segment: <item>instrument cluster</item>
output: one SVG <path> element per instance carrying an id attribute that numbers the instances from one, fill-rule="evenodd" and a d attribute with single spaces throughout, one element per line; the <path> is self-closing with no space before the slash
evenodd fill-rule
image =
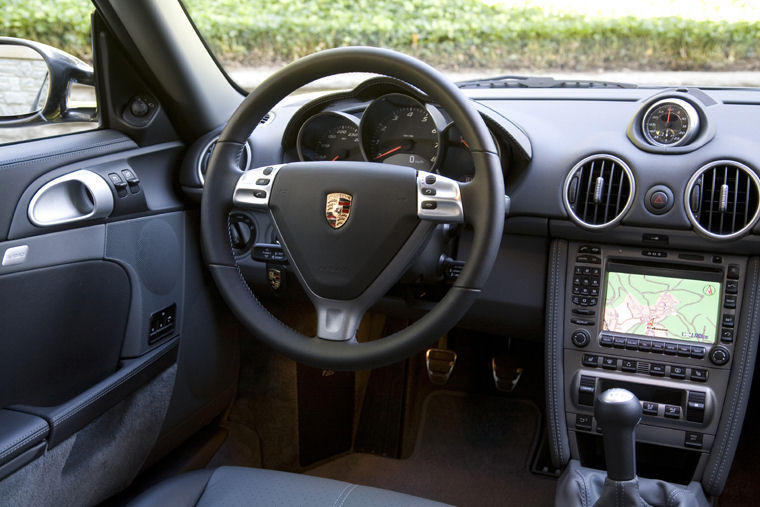
<path id="1" fill-rule="evenodd" d="M 457 127 L 444 116 L 435 106 L 424 103 L 408 94 L 395 92 L 382 95 L 374 99 L 361 111 L 351 112 L 324 110 L 311 116 L 301 124 L 297 137 L 297 150 L 300 161 L 365 161 L 408 166 L 418 170 L 435 172 L 463 182 L 471 180 L 474 174 L 474 168 L 468 142 L 463 137 Z"/>

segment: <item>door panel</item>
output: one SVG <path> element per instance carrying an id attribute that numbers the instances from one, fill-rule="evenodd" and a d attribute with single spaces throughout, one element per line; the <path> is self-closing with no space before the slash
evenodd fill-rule
<path id="1" fill-rule="evenodd" d="M 174 180 L 185 147 L 177 142 L 140 147 L 121 134 L 102 130 L 8 146 L 0 146 L 0 318 L 0 421 L 5 417 L 14 424 L 0 425 L 0 498 L 22 504 L 48 505 L 97 503 L 129 484 L 152 453 L 165 453 L 225 409 L 232 396 L 237 378 L 236 328 L 225 329 L 226 311 L 218 308 L 204 281 L 204 268 L 198 252 L 197 222 L 185 208 Z M 51 180 L 85 169 L 105 183 L 115 204 L 109 216 L 47 227 L 32 224 L 28 211 L 34 195 Z M 192 316 L 185 311 L 186 300 L 192 307 Z M 203 379 L 203 389 L 198 390 L 196 379 Z M 65 191 L 54 197 L 68 199 Z M 76 196 L 87 204 L 87 195 Z M 27 437 L 16 443 L 19 433 Z"/>

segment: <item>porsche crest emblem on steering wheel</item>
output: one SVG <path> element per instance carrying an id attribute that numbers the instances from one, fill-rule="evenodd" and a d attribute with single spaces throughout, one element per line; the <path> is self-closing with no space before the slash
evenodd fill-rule
<path id="1" fill-rule="evenodd" d="M 332 228 L 337 229 L 343 226 L 349 218 L 351 207 L 353 197 L 349 194 L 341 193 L 329 193 L 326 198 L 326 203 L 325 216 L 328 223 Z"/>

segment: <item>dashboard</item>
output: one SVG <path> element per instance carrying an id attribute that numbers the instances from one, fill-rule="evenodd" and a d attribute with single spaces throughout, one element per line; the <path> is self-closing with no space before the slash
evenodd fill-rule
<path id="1" fill-rule="evenodd" d="M 554 238 L 628 245 L 632 244 L 714 252 L 753 253 L 760 248 L 758 222 L 760 205 L 759 154 L 752 126 L 760 122 L 760 92 L 750 89 L 653 88 L 603 86 L 587 83 L 539 88 L 475 82 L 461 85 L 486 122 L 499 150 L 508 203 L 502 258 L 483 297 L 483 314 L 464 320 L 485 330 L 500 329 L 506 324 L 537 340 L 543 337 L 544 284 L 549 242 Z M 399 164 L 441 174 L 465 183 L 475 171 L 467 143 L 447 113 L 414 87 L 389 77 L 369 79 L 351 90 L 324 94 L 312 99 L 294 99 L 273 109 L 256 129 L 241 160 L 241 168 L 310 160 L 352 160 Z M 430 246 L 431 265 L 420 264 L 410 277 L 424 288 L 398 290 L 408 304 L 411 297 L 424 310 L 426 297 L 435 299 L 467 259 L 469 232 L 460 226 Z M 240 210 L 233 214 L 231 234 L 241 267 L 266 286 L 265 263 L 271 259 L 258 254 L 263 250 L 281 257 L 273 229 L 267 216 Z M 186 192 L 200 196 L 203 174 L 219 129 L 200 138 L 187 152 L 180 180 Z M 525 287 L 517 295 L 503 288 L 515 285 Z"/>
<path id="2" fill-rule="evenodd" d="M 731 427 L 740 424 L 744 410 L 722 410 L 728 404 L 747 407 L 740 384 L 752 370 L 758 333 L 745 331 L 760 321 L 760 308 L 751 288 L 760 283 L 760 268 L 754 256 L 760 251 L 760 153 L 756 126 L 760 124 L 760 91 L 754 89 L 642 88 L 607 83 L 542 81 L 547 86 L 533 87 L 512 78 L 459 84 L 485 121 L 499 151 L 507 201 L 504 234 L 492 274 L 477 302 L 460 323 L 460 327 L 546 343 L 547 413 L 552 458 L 559 468 L 571 457 L 599 468 L 600 428 L 593 415 L 594 395 L 610 387 L 626 387 L 645 403 L 639 434 L 643 474 L 683 483 L 703 477 L 730 464 Z M 466 182 L 474 176 L 474 166 L 467 142 L 447 113 L 417 89 L 391 78 L 372 78 L 350 90 L 289 102 L 271 111 L 254 132 L 241 159 L 241 169 L 301 161 L 365 161 L 403 165 Z M 463 225 L 440 224 L 405 276 L 376 306 L 376 310 L 415 319 L 439 301 L 465 264 L 472 245 L 472 231 Z M 235 209 L 230 214 L 230 235 L 241 272 L 259 294 L 276 296 L 299 291 L 268 215 Z M 196 141 L 186 156 L 180 181 L 187 193 L 201 195 L 203 171 L 219 129 Z M 722 487 L 719 480 L 702 484 L 716 495 Z"/>

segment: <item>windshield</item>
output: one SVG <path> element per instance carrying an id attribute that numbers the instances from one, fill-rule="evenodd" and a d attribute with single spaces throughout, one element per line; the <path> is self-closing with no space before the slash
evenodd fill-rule
<path id="1" fill-rule="evenodd" d="M 566 1 L 556 0 L 298 0 L 240 2 L 235 0 L 185 0 L 186 8 L 219 61 L 238 84 L 250 90 L 276 68 L 299 57 L 327 48 L 348 45 L 380 46 L 399 50 L 432 64 L 457 81 L 500 75 L 540 75 L 563 79 L 600 80 L 665 85 L 697 84 L 703 86 L 758 86 L 760 62 L 760 5 L 738 0 L 621 0 L 613 3 L 605 0 Z M 336 81 L 336 86 L 347 84 L 345 77 Z"/>

